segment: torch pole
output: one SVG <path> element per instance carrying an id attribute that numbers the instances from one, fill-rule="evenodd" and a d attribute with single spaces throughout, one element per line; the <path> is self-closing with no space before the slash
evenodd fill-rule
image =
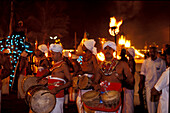
<path id="1" fill-rule="evenodd" d="M 115 45 L 117 41 L 116 40 L 117 36 L 116 38 L 115 28 L 114 30 L 115 40 Z M 117 50 L 116 52 L 116 59 L 117 57 Z M 117 46 L 117 45 L 116 44 L 116 46 Z"/>

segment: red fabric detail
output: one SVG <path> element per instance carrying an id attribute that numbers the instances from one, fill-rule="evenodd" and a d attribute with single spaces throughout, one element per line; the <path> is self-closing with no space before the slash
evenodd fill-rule
<path id="1" fill-rule="evenodd" d="M 111 112 L 117 112 L 118 111 L 120 106 L 121 106 L 121 97 L 118 105 L 118 106 L 114 108 L 112 106 L 111 108 L 105 107 L 105 105 L 101 103 L 96 107 L 92 107 L 88 106 L 84 103 L 82 104 L 85 106 L 89 109 L 97 111 Z"/>
<path id="2" fill-rule="evenodd" d="M 63 61 L 58 61 L 60 62 L 57 62 L 53 65 L 54 66 L 49 69 L 52 71 L 54 70 L 52 69 L 54 69 L 63 63 L 65 62 Z"/>
<path id="3" fill-rule="evenodd" d="M 44 75 L 46 73 L 50 71 L 48 69 L 44 69 L 40 71 L 38 69 L 36 76 L 36 77 L 40 77 Z"/>
<path id="4" fill-rule="evenodd" d="M 122 90 L 122 84 L 121 83 L 113 82 L 112 83 L 111 82 L 109 86 L 108 84 L 109 84 L 108 82 L 107 85 L 105 82 L 104 85 L 106 84 L 106 88 L 107 91 L 112 90 L 118 91 L 121 92 Z M 102 87 L 101 87 L 100 91 L 104 92 L 105 91 L 103 87 L 105 86 Z"/>
<path id="5" fill-rule="evenodd" d="M 59 85 L 59 86 L 64 84 L 64 82 L 60 80 L 52 79 L 48 79 L 48 84 L 52 83 L 53 84 L 55 82 L 60 82 L 58 83 L 56 84 Z M 56 98 L 59 98 L 64 97 L 64 90 L 60 90 L 56 95 Z M 49 85 L 48 88 L 49 89 L 51 90 L 52 89 L 58 86 L 55 86 L 54 87 L 55 83 L 54 85 Z"/>

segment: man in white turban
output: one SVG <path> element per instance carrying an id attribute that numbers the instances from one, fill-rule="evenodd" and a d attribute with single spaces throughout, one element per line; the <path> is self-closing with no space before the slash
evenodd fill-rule
<path id="1" fill-rule="evenodd" d="M 37 77 L 41 77 L 43 75 L 48 72 L 48 71 L 51 66 L 51 64 L 47 58 L 46 59 L 45 53 L 48 53 L 48 49 L 46 45 L 44 44 L 40 44 L 42 45 L 39 45 L 37 50 L 35 51 L 35 55 L 37 59 L 35 60 L 37 60 L 36 65 L 38 70 L 37 71 L 36 77 L 37 75 Z"/>
<path id="2" fill-rule="evenodd" d="M 126 84 L 125 83 L 123 88 L 124 90 L 124 101 L 122 113 L 134 113 L 134 85 L 130 87 Z M 133 76 L 133 84 L 135 81 L 134 77 L 136 69 L 135 68 L 136 64 L 134 59 L 135 55 L 135 50 L 133 48 L 129 48 L 127 51 L 127 55 L 129 58 L 127 62 L 130 68 L 130 70 Z"/>
<path id="3" fill-rule="evenodd" d="M 97 49 L 98 48 L 94 47 L 96 43 L 94 40 L 95 39 L 88 39 L 90 40 L 86 40 L 83 45 L 95 55 L 97 54 Z"/>
<path id="4" fill-rule="evenodd" d="M 62 55 L 62 51 L 63 49 L 61 45 L 59 44 L 51 44 L 49 48 L 49 49 L 51 52 L 51 57 L 54 62 L 53 66 L 49 69 L 50 71 L 51 76 L 48 76 L 48 83 L 52 85 L 48 85 L 48 87 L 51 93 L 54 94 L 55 94 L 56 98 L 56 104 L 54 108 L 51 112 L 52 113 L 63 113 L 64 96 L 64 89 L 70 87 L 71 83 L 71 77 L 69 71 L 69 69 L 65 61 L 63 61 Z M 45 77 L 48 75 L 46 75 L 42 76 Z"/>
<path id="5" fill-rule="evenodd" d="M 83 60 L 81 66 L 81 70 L 83 70 L 79 72 L 79 76 L 80 74 L 83 78 L 84 77 L 88 76 L 90 80 L 93 80 L 95 72 L 95 68 L 96 69 L 98 64 L 97 61 L 96 57 L 95 55 L 97 54 L 97 50 L 95 46 L 94 48 L 94 46 L 96 42 L 95 43 L 94 39 L 88 39 L 90 40 L 86 40 L 83 44 L 83 47 L 82 48 L 85 53 L 81 56 L 83 56 Z M 86 90 L 80 89 L 82 90 L 79 90 L 76 102 L 77 104 L 78 112 L 80 113 L 84 113 L 83 107 L 82 105 L 81 96 L 86 92 L 93 89 L 90 88 Z"/>
<path id="6" fill-rule="evenodd" d="M 133 81 L 131 72 L 130 71 L 129 67 L 127 63 L 123 61 L 118 61 L 115 57 L 114 59 L 113 53 L 116 49 L 116 45 L 115 43 L 111 41 L 107 41 L 103 46 L 103 52 L 105 56 L 105 61 L 101 62 L 101 63 L 96 70 L 95 80 L 93 82 L 92 86 L 93 86 L 95 90 L 99 90 L 102 94 L 103 93 L 107 91 L 118 91 L 120 94 L 122 90 L 122 82 L 121 82 L 123 78 L 123 74 L 125 74 L 127 77 L 126 81 L 129 86 L 133 85 Z M 96 111 L 95 113 L 121 113 L 121 104 L 119 104 L 115 107 L 119 107 L 117 108 L 119 109 L 108 112 L 108 108 L 106 107 L 99 108 L 103 110 L 101 111 Z M 98 82 L 101 81 L 100 83 Z"/>

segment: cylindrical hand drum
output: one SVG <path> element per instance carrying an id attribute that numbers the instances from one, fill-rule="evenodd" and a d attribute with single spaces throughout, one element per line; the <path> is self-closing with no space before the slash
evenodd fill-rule
<path id="1" fill-rule="evenodd" d="M 103 104 L 107 107 L 111 107 L 115 108 L 119 105 L 120 97 L 120 92 L 116 91 L 109 91 L 106 93 L 105 91 L 105 93 L 101 95 L 101 100 L 102 98 Z"/>
<path id="2" fill-rule="evenodd" d="M 37 80 L 36 82 L 37 78 L 38 77 L 34 77 L 33 75 L 28 75 L 22 80 L 22 84 L 21 82 L 23 92 L 25 92 L 29 89 L 27 88 L 30 88 L 31 86 L 38 85 Z"/>
<path id="3" fill-rule="evenodd" d="M 72 87 L 75 89 L 79 88 L 78 87 L 78 83 L 79 79 L 76 75 L 76 77 L 72 77 Z"/>
<path id="4" fill-rule="evenodd" d="M 90 78 L 86 76 L 82 76 L 79 78 L 79 82 L 78 85 L 80 89 L 88 89 L 91 85 L 92 82 Z"/>
<path id="5" fill-rule="evenodd" d="M 86 105 L 91 107 L 95 107 L 99 105 L 100 101 L 100 100 L 99 96 L 100 92 L 94 91 L 89 91 L 85 93 L 82 95 L 82 100 L 85 104 Z"/>
<path id="6" fill-rule="evenodd" d="M 33 112 L 38 113 L 47 113 L 51 112 L 54 108 L 56 103 L 56 100 L 55 95 L 54 95 L 50 93 L 48 88 L 45 87 L 40 85 L 35 85 L 37 86 L 33 86 L 28 89 L 26 93 L 25 100 L 26 98 L 27 105 L 28 103 Z"/>

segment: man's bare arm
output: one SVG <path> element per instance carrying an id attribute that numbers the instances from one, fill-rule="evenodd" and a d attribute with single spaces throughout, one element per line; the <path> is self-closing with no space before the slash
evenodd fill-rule
<path id="1" fill-rule="evenodd" d="M 133 86 L 133 81 L 134 83 L 133 78 L 133 76 L 131 72 L 130 73 L 130 68 L 126 62 L 122 62 L 123 70 L 124 68 L 124 73 L 126 76 L 127 77 L 126 82 L 127 83 L 132 86 Z"/>

